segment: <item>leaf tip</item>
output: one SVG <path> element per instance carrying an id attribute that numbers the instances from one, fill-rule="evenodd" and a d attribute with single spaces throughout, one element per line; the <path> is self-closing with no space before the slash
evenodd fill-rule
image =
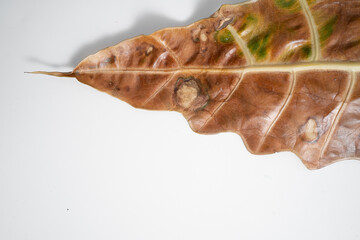
<path id="1" fill-rule="evenodd" d="M 75 77 L 75 73 L 73 72 L 54 72 L 38 71 L 35 71 L 31 72 L 25 72 L 23 73 L 30 74 L 40 74 L 53 76 L 60 77 L 73 77 L 71 78 Z"/>

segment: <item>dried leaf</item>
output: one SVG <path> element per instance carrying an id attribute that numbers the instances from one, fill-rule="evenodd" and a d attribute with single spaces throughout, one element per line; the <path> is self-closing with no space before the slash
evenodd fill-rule
<path id="1" fill-rule="evenodd" d="M 282 151 L 291 151 L 298 155 L 309 169 L 317 169 L 343 159 L 354 159 L 360 157 L 360 64 L 360 2 L 356 0 L 260 0 L 234 5 L 223 5 L 212 17 L 204 19 L 186 27 L 164 29 L 147 36 L 139 36 L 103 50 L 86 58 L 71 73 L 47 73 L 51 75 L 76 77 L 79 81 L 116 97 L 138 108 L 157 110 L 179 111 L 183 114 L 194 131 L 203 134 L 210 134 L 222 132 L 235 132 L 242 137 L 249 151 L 255 154 L 269 154 Z"/>

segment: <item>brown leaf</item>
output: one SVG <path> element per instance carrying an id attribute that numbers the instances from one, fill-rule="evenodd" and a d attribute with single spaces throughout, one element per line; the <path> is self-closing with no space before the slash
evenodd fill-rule
<path id="1" fill-rule="evenodd" d="M 360 80 L 360 2 L 356 0 L 260 0 L 235 5 L 223 5 L 212 17 L 201 20 L 187 27 L 171 28 L 158 31 L 148 36 L 139 36 L 103 50 L 86 58 L 71 73 L 46 73 L 55 76 L 75 77 L 81 82 L 114 96 L 138 108 L 177 111 L 183 114 L 195 132 L 206 134 L 228 131 L 238 133 L 243 139 L 249 151 L 255 154 L 267 154 L 283 151 L 291 151 L 298 155 L 309 169 L 317 169 L 343 159 L 355 159 L 360 157 Z"/>

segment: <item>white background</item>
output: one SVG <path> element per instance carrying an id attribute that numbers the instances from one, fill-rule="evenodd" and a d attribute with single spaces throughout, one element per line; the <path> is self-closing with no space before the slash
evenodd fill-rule
<path id="1" fill-rule="evenodd" d="M 70 71 L 84 57 L 110 45 L 140 34 L 147 34 L 164 27 L 187 25 L 195 20 L 209 16 L 223 3 L 236 3 L 229 0 L 136 0 L 132 1 L 116 0 L 48 0 L 1 0 L 0 5 L 0 54 L 0 240 L 42 240 L 119 239 L 123 240 L 148 239 L 227 239 L 274 239 L 278 240 L 301 239 L 360 239 L 360 161 L 344 161 L 317 171 L 308 171 L 298 158 L 290 153 L 261 156 L 250 155 L 239 136 L 230 133 L 208 136 L 198 135 L 192 132 L 184 118 L 178 113 L 137 110 L 127 104 L 79 83 L 74 79 L 24 74 L 23 71 L 42 70 Z"/>

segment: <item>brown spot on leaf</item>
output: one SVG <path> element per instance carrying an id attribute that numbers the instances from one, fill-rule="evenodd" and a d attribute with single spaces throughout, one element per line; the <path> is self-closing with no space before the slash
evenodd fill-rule
<path id="1" fill-rule="evenodd" d="M 209 98 L 208 94 L 202 89 L 200 81 L 192 77 L 186 78 L 181 78 L 183 77 L 179 78 L 175 86 L 174 91 L 174 96 L 176 104 L 182 108 L 189 111 L 195 111 L 200 109 L 207 105 Z"/>
<path id="2" fill-rule="evenodd" d="M 193 41 L 193 42 L 197 43 L 200 42 L 200 37 L 201 33 L 204 28 L 204 26 L 200 24 L 201 25 L 199 25 L 194 29 L 191 30 L 191 37 Z"/>
<path id="3" fill-rule="evenodd" d="M 204 42 L 206 42 L 208 38 L 207 37 L 205 33 L 201 33 L 200 36 L 200 40 Z"/>
<path id="4" fill-rule="evenodd" d="M 154 46 L 150 46 L 146 51 L 146 56 L 148 56 L 153 52 L 154 48 Z"/>
<path id="5" fill-rule="evenodd" d="M 112 56 L 104 60 L 104 63 L 111 64 L 115 62 L 115 56 Z"/>
<path id="6" fill-rule="evenodd" d="M 123 90 L 126 92 L 129 92 L 130 91 L 130 87 L 129 86 L 125 86 Z"/>
<path id="7" fill-rule="evenodd" d="M 319 137 L 319 131 L 317 121 L 313 118 L 309 118 L 305 124 L 301 126 L 299 130 L 301 135 L 301 138 L 305 141 L 311 143 L 313 143 L 317 141 Z"/>

